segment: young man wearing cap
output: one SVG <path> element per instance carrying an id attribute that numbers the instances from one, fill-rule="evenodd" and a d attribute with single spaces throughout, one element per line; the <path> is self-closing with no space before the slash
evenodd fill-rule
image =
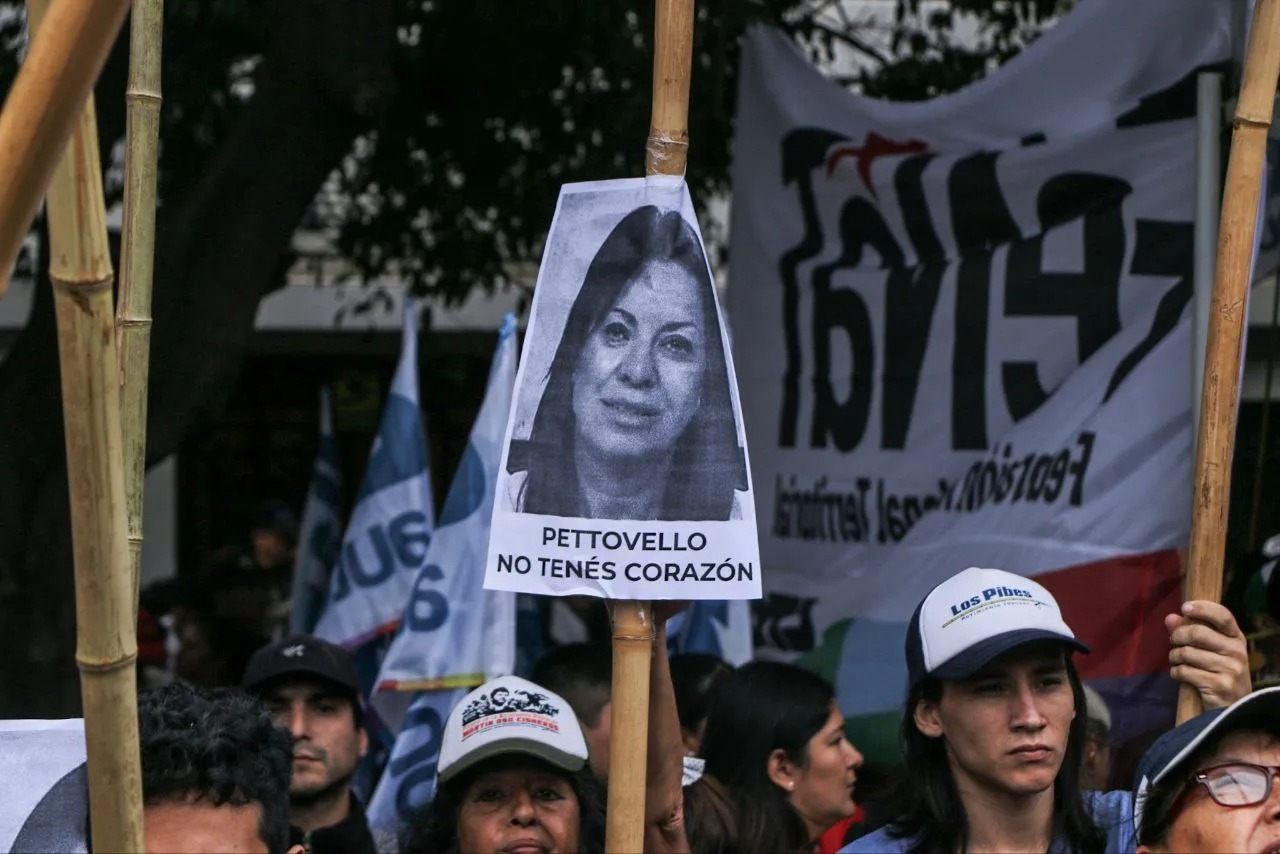
<path id="1" fill-rule="evenodd" d="M 1280 852 L 1280 788 L 1275 781 L 1280 772 L 1280 686 L 1252 693 L 1227 708 L 1207 711 L 1162 735 L 1144 755 L 1137 775 L 1134 814 L 1139 852 Z"/>
<path id="2" fill-rule="evenodd" d="M 1083 793 L 1080 779 L 1086 717 L 1086 698 L 1070 654 L 1087 650 L 1066 624 L 1052 595 L 1034 580 L 999 570 L 970 568 L 937 585 L 918 606 L 908 627 L 906 644 L 909 690 L 902 727 L 905 763 L 912 792 L 903 815 L 890 826 L 852 843 L 844 851 L 1131 851 L 1133 844 L 1129 797 L 1125 792 Z M 1198 689 L 1206 706 L 1222 706 L 1249 691 L 1243 638 L 1228 611 L 1216 603 L 1196 602 L 1184 605 L 1183 614 L 1192 614 L 1205 625 L 1189 626 L 1180 614 L 1165 618 L 1170 631 L 1172 675 Z"/>
<path id="3" fill-rule="evenodd" d="M 291 824 L 302 831 L 308 850 L 315 854 L 372 852 L 376 850 L 361 806 L 351 792 L 351 782 L 358 763 L 368 750 L 368 737 L 363 727 L 356 664 L 350 652 L 313 636 L 296 635 L 258 649 L 246 668 L 243 687 L 262 698 L 277 724 L 288 730 L 293 738 L 292 772 L 289 790 Z"/>

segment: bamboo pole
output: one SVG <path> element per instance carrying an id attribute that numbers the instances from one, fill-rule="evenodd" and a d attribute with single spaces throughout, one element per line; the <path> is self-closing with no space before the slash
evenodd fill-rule
<path id="1" fill-rule="evenodd" d="M 612 621 L 613 669 L 606 850 L 612 852 L 638 852 L 643 851 L 645 823 L 650 669 L 655 631 L 651 601 L 614 601 L 609 604 Z M 646 145 L 645 169 L 648 175 L 684 175 L 687 163 L 689 84 L 691 74 L 694 0 L 655 0 L 655 38 L 651 124 Z"/>
<path id="2" fill-rule="evenodd" d="M 688 143 L 688 113 L 695 0 L 656 0 L 654 65 L 651 122 L 646 148 L 646 175 L 683 175 L 686 170 Z"/>
<path id="3" fill-rule="evenodd" d="M 0 298 L 7 288 L 10 273 L 60 156 L 75 127 L 128 8 L 129 0 L 57 0 L 47 12 L 48 26 L 33 31 L 29 49 L 0 112 L 0 226 Z"/>
<path id="4" fill-rule="evenodd" d="M 1185 590 L 1186 599 L 1220 600 L 1222 591 L 1222 573 L 1240 378 L 1239 374 L 1247 294 L 1265 159 L 1265 147 L 1280 70 L 1280 0 L 1257 0 L 1249 38 L 1235 116 L 1220 222 L 1218 250 L 1206 351 L 1194 485 L 1192 525 Z M 1198 694 L 1184 683 L 1179 693 L 1178 722 L 1185 721 L 1202 710 Z"/>
<path id="5" fill-rule="evenodd" d="M 91 96 L 87 101 L 49 184 L 50 278 L 55 297 L 76 586 L 77 649 L 84 712 L 93 850 L 110 852 L 143 850 L 140 760 L 136 697 L 136 625 L 132 584 L 128 572 L 119 390 L 113 321 L 113 279 L 107 234 L 95 115 Z M 37 39 L 56 24 L 55 13 L 67 0 L 56 0 L 50 8 L 44 0 L 29 1 L 30 26 Z"/>
<path id="6" fill-rule="evenodd" d="M 605 850 L 611 852 L 643 852 L 645 826 L 650 670 L 654 637 L 653 610 L 651 602 L 615 600 L 609 603 L 612 622 L 612 696 L 607 821 Z"/>
<path id="7" fill-rule="evenodd" d="M 131 18 L 130 65 L 126 96 L 127 108 L 124 203 L 122 237 L 120 290 L 115 323 L 119 361 L 130 576 L 136 615 L 143 534 L 142 521 L 146 449 L 147 404 L 156 211 L 159 123 L 161 100 L 161 71 L 163 0 L 136 0 Z"/>

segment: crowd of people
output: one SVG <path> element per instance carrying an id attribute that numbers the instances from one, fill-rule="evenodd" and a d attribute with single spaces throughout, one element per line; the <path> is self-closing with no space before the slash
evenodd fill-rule
<path id="1" fill-rule="evenodd" d="M 922 599 L 909 626 L 905 655 L 909 684 L 901 722 L 902 773 L 871 769 L 848 739 L 832 685 L 808 669 L 760 660 L 734 668 L 710 655 L 669 655 L 661 619 L 652 650 L 645 850 L 667 852 L 1187 851 L 1274 851 L 1280 838 L 1280 688 L 1251 692 L 1243 635 L 1226 607 L 1193 601 L 1168 618 L 1171 676 L 1195 690 L 1207 711 L 1158 737 L 1141 756 L 1130 788 L 1105 792 L 1109 716 L 1102 701 L 1079 677 L 1074 657 L 1089 653 L 1064 620 L 1052 595 L 1033 580 L 999 570 L 970 568 L 941 583 Z M 372 833 L 351 784 L 368 744 L 355 661 L 348 651 L 304 634 L 265 644 L 249 657 L 240 689 L 196 687 L 182 680 L 142 692 L 140 711 L 146 841 L 150 851 L 368 852 L 603 851 L 611 721 L 611 659 L 607 644 L 563 645 L 538 661 L 529 679 L 505 675 L 475 688 L 453 710 L 442 732 L 436 794 L 398 838 Z M 975 608 L 956 609 L 977 591 L 1004 590 Z"/>

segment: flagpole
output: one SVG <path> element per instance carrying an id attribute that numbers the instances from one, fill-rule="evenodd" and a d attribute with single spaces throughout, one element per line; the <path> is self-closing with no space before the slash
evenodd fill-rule
<path id="1" fill-rule="evenodd" d="M 1265 162 L 1265 148 L 1280 67 L 1280 0 L 1257 0 L 1243 67 L 1242 82 L 1235 114 L 1219 231 L 1218 249 L 1205 358 L 1194 481 L 1192 524 L 1185 589 L 1186 599 L 1220 600 L 1222 591 L 1222 563 L 1224 555 L 1247 295 Z M 1198 692 L 1184 684 L 1180 689 L 1177 718 L 1180 723 L 1201 712 Z"/>
<path id="2" fill-rule="evenodd" d="M 125 179 L 121 243 L 119 295 L 116 318 L 117 354 L 119 360 L 125 460 L 126 490 L 130 568 L 135 606 L 138 592 L 143 534 L 142 514 L 145 468 L 152 287 L 153 281 L 161 83 L 162 0 L 136 0 L 131 19 L 129 76 L 126 96 Z"/>
<path id="3" fill-rule="evenodd" d="M 612 622 L 613 670 L 606 851 L 641 852 L 644 848 L 650 670 L 655 634 L 652 602 L 614 600 L 609 603 Z M 687 161 L 689 84 L 691 72 L 694 0 L 655 0 L 655 35 L 651 125 L 646 146 L 646 175 L 684 175 Z"/>

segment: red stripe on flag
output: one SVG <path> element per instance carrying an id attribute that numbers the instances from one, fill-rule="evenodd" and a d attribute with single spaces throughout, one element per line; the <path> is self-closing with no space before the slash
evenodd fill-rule
<path id="1" fill-rule="evenodd" d="M 1091 654 L 1077 657 L 1076 663 L 1083 678 L 1092 679 L 1155 673 L 1169 668 L 1168 634 L 1163 624 L 1164 615 L 1177 612 L 1182 596 L 1179 555 L 1174 549 L 1153 553 L 1123 556 L 1036 575 L 1035 580 L 1045 586 L 1057 599 L 1066 621 L 1079 638 L 1091 648 Z"/>

